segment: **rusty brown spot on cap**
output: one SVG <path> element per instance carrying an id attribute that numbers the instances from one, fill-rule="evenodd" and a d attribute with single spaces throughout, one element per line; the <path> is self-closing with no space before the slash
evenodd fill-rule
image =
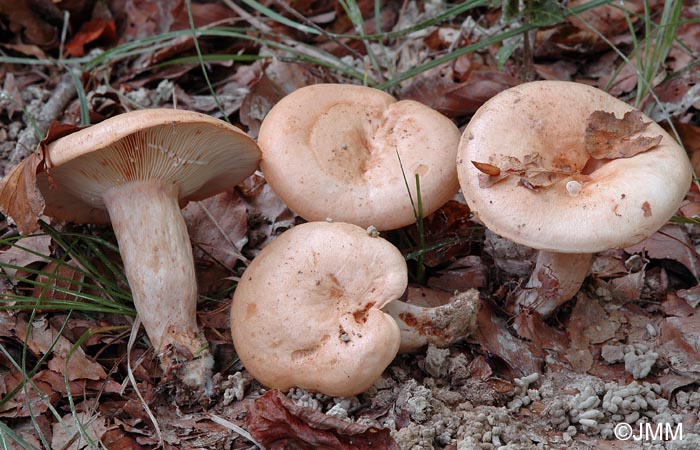
<path id="1" fill-rule="evenodd" d="M 353 312 L 352 314 L 355 321 L 360 324 L 365 323 L 367 319 L 367 315 L 370 308 L 372 308 L 375 304 L 375 302 L 369 302 L 363 309 Z"/>

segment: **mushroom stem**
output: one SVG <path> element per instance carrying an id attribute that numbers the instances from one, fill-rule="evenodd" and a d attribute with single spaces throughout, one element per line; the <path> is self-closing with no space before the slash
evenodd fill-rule
<path id="1" fill-rule="evenodd" d="M 544 317 L 550 316 L 555 309 L 576 295 L 589 271 L 593 254 L 587 253 L 576 254 L 572 253 L 562 253 L 546 251 L 540 251 L 537 258 L 536 265 L 525 288 L 518 295 L 516 299 L 516 308 L 533 309 Z"/>
<path id="2" fill-rule="evenodd" d="M 165 374 L 178 369 L 184 383 L 189 386 L 210 391 L 213 360 L 207 342 L 197 327 L 196 318 L 197 290 L 192 251 L 187 228 L 178 203 L 179 188 L 176 184 L 151 180 L 129 182 L 109 189 L 103 196 L 115 233 L 136 309 L 147 333 L 160 359 Z"/>
<path id="3" fill-rule="evenodd" d="M 391 302 L 381 309 L 393 317 L 399 326 L 401 337 L 399 353 L 411 353 L 431 343 L 440 348 L 444 348 L 457 341 L 472 334 L 475 330 L 479 301 L 479 294 L 477 290 L 471 289 L 467 291 L 455 294 L 448 303 L 435 307 L 424 307 L 397 300 Z"/>

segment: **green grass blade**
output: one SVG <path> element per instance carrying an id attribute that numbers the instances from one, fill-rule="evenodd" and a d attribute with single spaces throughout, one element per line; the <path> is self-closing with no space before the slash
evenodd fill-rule
<path id="1" fill-rule="evenodd" d="M 482 49 L 501 42 L 507 39 L 537 29 L 536 25 L 528 24 L 482 40 L 478 42 L 471 44 L 434 59 L 407 71 L 385 82 L 381 83 L 375 87 L 381 90 L 387 90 L 399 84 L 400 83 L 428 70 L 449 62 L 459 57 Z M 594 0 L 563 11 L 562 17 L 565 18 L 609 3 L 609 0 Z"/>
<path id="2" fill-rule="evenodd" d="M 279 14 L 256 1 L 252 0 L 243 0 L 241 1 L 263 15 L 279 23 L 307 34 L 319 35 L 321 33 L 317 30 L 289 19 Z"/>

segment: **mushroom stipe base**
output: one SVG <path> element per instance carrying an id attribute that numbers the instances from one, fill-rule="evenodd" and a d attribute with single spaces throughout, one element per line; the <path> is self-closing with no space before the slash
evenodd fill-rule
<path id="1" fill-rule="evenodd" d="M 192 250 L 186 225 L 178 204 L 178 185 L 152 180 L 148 181 L 131 182 L 109 189 L 103 196 L 119 246 L 127 278 L 129 282 L 135 307 L 166 372 L 174 367 L 179 368 L 183 382 L 192 387 L 200 386 L 210 390 L 213 359 L 208 350 L 195 359 L 208 346 L 196 324 L 197 286 L 193 263 Z M 192 367 L 182 361 L 192 360 Z"/>

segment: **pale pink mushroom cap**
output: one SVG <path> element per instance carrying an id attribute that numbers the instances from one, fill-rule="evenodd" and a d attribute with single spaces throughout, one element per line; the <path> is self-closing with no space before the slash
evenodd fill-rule
<path id="1" fill-rule="evenodd" d="M 234 294 L 231 311 L 231 328 L 235 348 L 246 369 L 259 381 L 268 387 L 283 390 L 299 387 L 333 396 L 351 396 L 363 392 L 372 385 L 397 354 L 401 338 L 399 328 L 393 318 L 379 309 L 402 295 L 407 285 L 407 268 L 403 257 L 397 249 L 382 238 L 369 236 L 366 230 L 347 223 L 308 222 L 286 231 L 259 253 L 243 274 Z"/>
<path id="2" fill-rule="evenodd" d="M 582 84 L 558 81 L 537 81 L 516 86 L 500 93 L 484 104 L 470 121 L 462 136 L 457 159 L 460 185 L 470 207 L 482 222 L 495 232 L 513 241 L 542 250 L 569 253 L 591 253 L 612 248 L 623 248 L 643 240 L 667 222 L 676 211 L 690 187 L 692 170 L 685 152 L 657 123 L 651 123 L 639 136 L 662 136 L 660 144 L 652 149 L 631 157 L 610 160 L 589 174 L 590 181 L 583 182 L 581 192 L 575 196 L 570 195 L 565 186 L 570 177 L 549 187 L 535 191 L 519 185 L 519 176 L 512 176 L 490 187 L 479 187 L 479 172 L 471 161 L 489 163 L 492 155 L 514 156 L 522 161 L 527 154 L 540 153 L 545 165 L 551 167 L 552 160 L 566 161 L 579 172 L 590 159 L 583 145 L 587 120 L 594 111 L 612 112 L 619 119 L 635 108 L 598 89 Z M 647 116 L 644 121 L 653 122 Z"/>
<path id="3" fill-rule="evenodd" d="M 108 223 L 109 219 L 103 199 L 103 193 L 115 186 L 131 181 L 159 180 L 176 184 L 179 190 L 180 203 L 184 205 L 190 200 L 202 199 L 231 188 L 257 169 L 260 153 L 255 142 L 241 130 L 221 120 L 192 111 L 169 109 L 147 109 L 121 114 L 52 142 L 48 147 L 50 171 L 57 189 L 50 189 L 46 170 L 37 175 L 38 185 L 46 202 L 45 214 L 64 220 L 82 223 Z"/>
<path id="4" fill-rule="evenodd" d="M 263 154 L 261 168 L 272 189 L 293 211 L 309 221 L 319 221 L 328 218 L 365 227 L 372 225 L 381 230 L 400 228 L 416 221 L 399 160 L 399 155 L 413 198 L 416 203 L 415 174 L 419 174 L 424 215 L 430 214 L 451 198 L 459 188 L 454 164 L 460 132 L 449 119 L 432 109 L 415 101 L 399 101 L 384 92 L 369 87 L 335 84 L 318 84 L 302 88 L 288 95 L 275 105 L 263 121 L 258 141 Z"/>

